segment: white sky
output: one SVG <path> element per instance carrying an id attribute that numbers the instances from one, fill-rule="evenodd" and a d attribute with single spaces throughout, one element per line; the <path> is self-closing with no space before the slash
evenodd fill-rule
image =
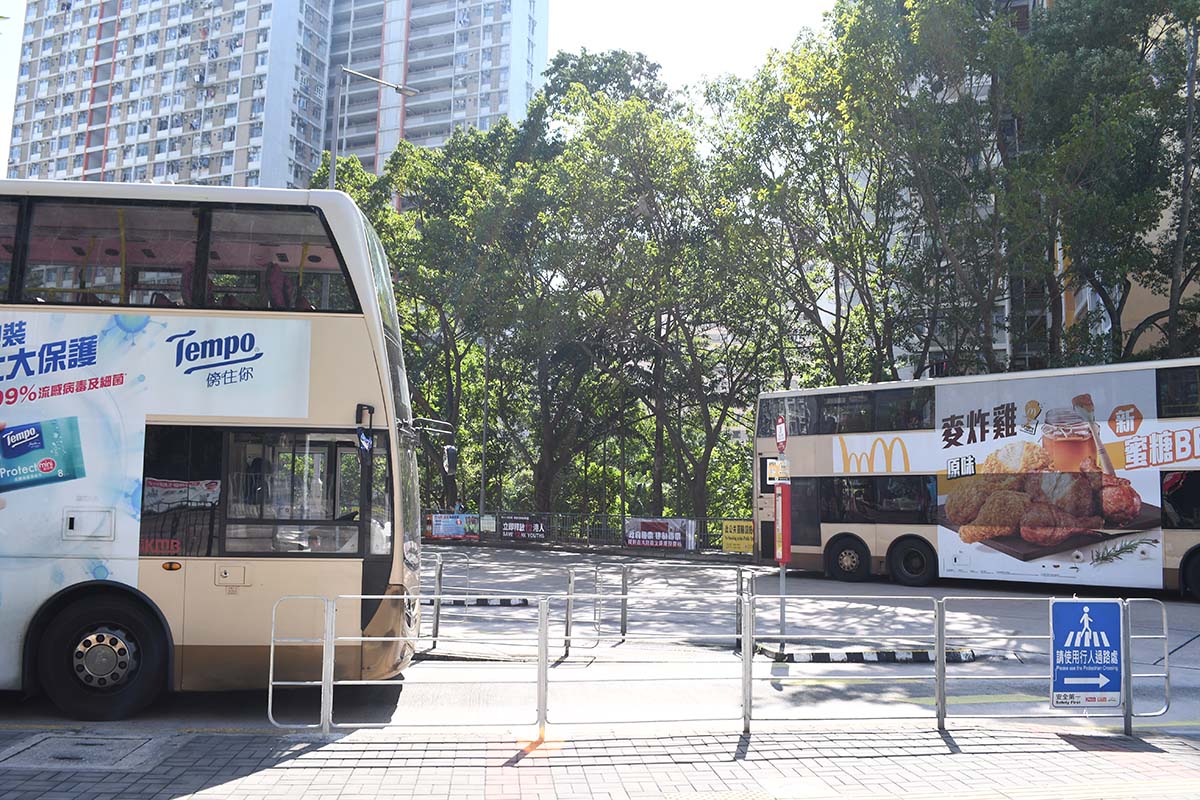
<path id="1" fill-rule="evenodd" d="M 661 77 L 675 88 L 727 73 L 748 76 L 764 59 L 769 48 L 787 48 L 803 27 L 820 27 L 823 13 L 833 6 L 832 0 L 605 0 L 541 0 L 549 3 L 549 54 L 566 51 L 622 49 L 642 52 L 662 66 Z M 6 174 L 17 67 L 24 19 L 25 0 L 0 0 L 0 15 L 11 19 L 0 21 L 0 177 Z"/>
<path id="2" fill-rule="evenodd" d="M 674 88 L 729 73 L 747 78 L 764 61 L 768 49 L 787 49 L 803 27 L 820 28 L 823 13 L 833 7 L 833 0 L 542 0 L 549 3 L 549 52 L 551 57 L 560 50 L 577 51 L 583 46 L 592 51 L 620 49 L 642 52 L 662 66 L 661 77 Z"/>

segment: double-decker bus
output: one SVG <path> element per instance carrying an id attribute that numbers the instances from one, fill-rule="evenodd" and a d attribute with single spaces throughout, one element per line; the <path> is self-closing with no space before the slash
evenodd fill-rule
<path id="1" fill-rule="evenodd" d="M 337 192 L 37 181 L 0 181 L 0 586 L 0 689 L 45 693 L 71 717 L 107 719 L 131 716 L 165 690 L 209 690 L 263 687 L 267 682 L 273 606 L 282 595 L 415 595 L 419 576 L 419 517 L 412 419 L 390 270 L 379 238 L 348 196 Z M 338 636 L 409 636 L 419 623 L 415 601 L 340 602 L 335 623 Z M 411 657 L 411 644 L 373 642 L 336 647 L 335 666 L 339 678 L 379 679 L 396 675 Z M 319 638 L 324 625 L 322 603 L 281 605 L 278 637 Z M 288 645 L 276 650 L 276 676 L 319 677 L 320 646 Z"/>
<path id="2" fill-rule="evenodd" d="M 786 526 L 791 547 L 790 565 L 853 581 L 883 573 L 906 585 L 926 585 L 938 577 L 1043 582 L 1052 584 L 1185 589 L 1200 597 L 1200 358 L 1144 363 L 763 393 L 757 406 L 754 511 L 758 554 L 766 560 L 774 555 L 777 529 Z M 781 482 L 789 495 L 785 526 L 778 525 L 774 493 Z"/>

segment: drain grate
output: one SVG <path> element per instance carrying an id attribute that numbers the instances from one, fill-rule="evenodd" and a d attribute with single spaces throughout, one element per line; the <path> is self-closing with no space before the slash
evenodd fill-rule
<path id="1" fill-rule="evenodd" d="M 106 736 L 75 736 L 49 735 L 36 740 L 23 747 L 13 747 L 7 755 L 0 753 L 0 768 L 55 768 L 59 769 L 92 768 L 114 768 L 130 761 L 141 761 L 137 756 L 139 750 L 151 742 L 150 738 Z"/>

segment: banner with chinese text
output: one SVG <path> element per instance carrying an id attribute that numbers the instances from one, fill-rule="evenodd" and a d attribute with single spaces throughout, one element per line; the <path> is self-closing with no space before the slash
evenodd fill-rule
<path id="1" fill-rule="evenodd" d="M 626 518 L 623 543 L 628 547 L 642 547 L 663 549 L 696 550 L 695 520 L 676 518 Z"/>

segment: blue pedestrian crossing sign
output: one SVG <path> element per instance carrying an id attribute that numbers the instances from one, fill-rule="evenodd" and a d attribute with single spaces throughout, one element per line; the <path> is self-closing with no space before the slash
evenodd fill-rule
<path id="1" fill-rule="evenodd" d="M 1121 600 L 1063 600 L 1053 599 L 1051 603 L 1052 667 L 1051 707 L 1108 707 L 1121 705 L 1122 645 L 1121 627 L 1123 619 Z"/>

